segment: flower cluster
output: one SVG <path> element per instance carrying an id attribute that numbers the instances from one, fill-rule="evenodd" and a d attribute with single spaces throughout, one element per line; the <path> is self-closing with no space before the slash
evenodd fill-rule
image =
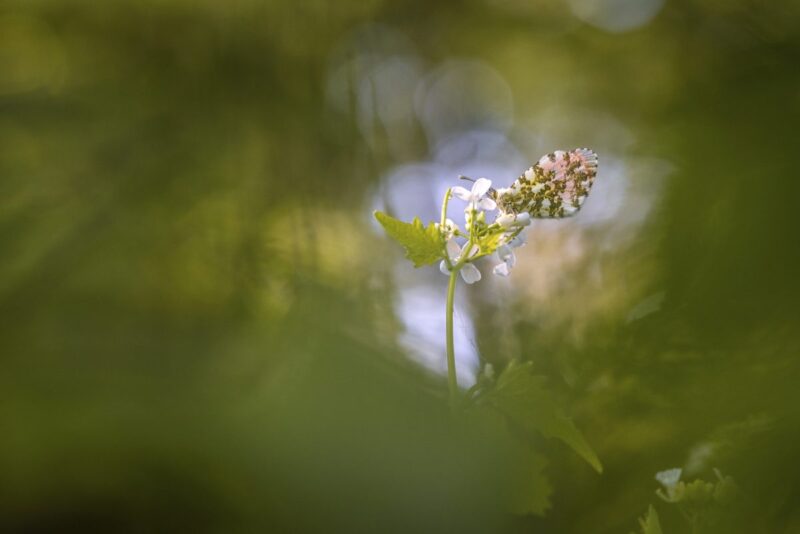
<path id="1" fill-rule="evenodd" d="M 487 224 L 485 212 L 497 210 L 497 205 L 493 197 L 497 192 L 491 188 L 492 182 L 484 177 L 475 180 L 470 190 L 459 186 L 453 187 L 447 194 L 467 202 L 465 213 L 466 233 L 462 231 L 452 220 L 448 219 L 439 226 L 446 243 L 447 257 L 440 262 L 440 271 L 448 275 L 455 269 L 459 269 L 464 282 L 471 284 L 481 280 L 481 273 L 472 263 L 475 259 L 487 255 L 490 247 L 486 245 L 489 240 L 494 244 L 494 251 L 499 262 L 493 269 L 494 274 L 507 277 L 516 261 L 513 249 L 525 244 L 524 228 L 530 224 L 531 218 L 528 213 L 500 213 L 492 224 Z M 467 238 L 467 242 L 460 246 L 456 240 L 459 236 Z"/>

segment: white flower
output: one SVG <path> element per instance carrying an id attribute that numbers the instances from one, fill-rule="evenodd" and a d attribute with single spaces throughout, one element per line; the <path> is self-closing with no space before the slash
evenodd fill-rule
<path id="1" fill-rule="evenodd" d="M 678 491 L 682 472 L 682 468 L 674 468 L 656 473 L 655 477 L 658 482 L 663 485 L 666 492 L 666 494 L 659 488 L 656 493 L 664 500 L 668 502 L 677 502 L 678 498 Z"/>
<path id="2" fill-rule="evenodd" d="M 514 267 L 516 260 L 512 247 L 507 244 L 499 246 L 496 251 L 497 257 L 503 262 L 495 266 L 493 270 L 493 274 L 500 276 L 507 276 L 510 274 L 510 270 Z"/>
<path id="3" fill-rule="evenodd" d="M 512 239 L 507 243 L 511 248 L 518 248 L 524 246 L 527 242 L 527 236 L 525 232 L 522 232 Z"/>
<path id="4" fill-rule="evenodd" d="M 485 178 L 479 178 L 474 183 L 470 191 L 460 186 L 453 187 L 451 191 L 454 196 L 469 203 L 469 207 L 474 210 L 478 209 L 487 210 L 493 210 L 497 207 L 495 201 L 485 196 L 491 187 L 491 181 Z"/>
<path id="5" fill-rule="evenodd" d="M 509 275 L 516 262 L 516 258 L 513 249 L 522 246 L 526 243 L 526 237 L 524 232 L 521 232 L 509 242 L 498 247 L 496 251 L 497 258 L 502 262 L 494 267 L 493 272 L 496 275 L 505 277 Z"/>
<path id="6" fill-rule="evenodd" d="M 517 219 L 516 221 L 518 226 L 529 226 L 531 223 L 531 217 L 530 213 L 526 212 L 521 213 L 517 214 Z"/>
<path id="7" fill-rule="evenodd" d="M 674 468 L 663 471 L 656 473 L 655 477 L 657 481 L 663 485 L 667 490 L 669 490 L 675 487 L 679 481 L 682 473 L 682 468 Z"/>
<path id="8" fill-rule="evenodd" d="M 504 228 L 509 228 L 516 220 L 516 215 L 512 213 L 503 213 L 495 219 L 495 222 Z"/>
<path id="9" fill-rule="evenodd" d="M 461 273 L 462 277 L 467 284 L 472 284 L 479 281 L 481 278 L 481 273 L 472 263 L 466 264 L 461 268 Z"/>
<path id="10" fill-rule="evenodd" d="M 466 244 L 462 247 L 458 245 L 454 239 L 449 239 L 446 244 L 447 253 L 451 264 L 456 264 L 462 257 L 469 258 L 478 253 L 479 249 L 478 245 L 473 244 L 469 251 L 466 251 Z M 475 283 L 481 279 L 481 273 L 472 263 L 466 263 L 461 267 L 460 272 L 464 281 L 469 284 Z M 440 261 L 439 269 L 443 274 L 450 275 L 450 271 L 445 260 Z"/>
<path id="11" fill-rule="evenodd" d="M 495 219 L 495 222 L 504 228 L 509 228 L 513 226 L 517 226 L 521 227 L 528 226 L 531 222 L 531 218 L 529 213 L 524 212 L 519 214 L 509 213 L 503 213 Z"/>

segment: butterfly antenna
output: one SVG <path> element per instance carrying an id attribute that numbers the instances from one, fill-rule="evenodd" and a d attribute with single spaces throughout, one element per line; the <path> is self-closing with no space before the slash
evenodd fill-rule
<path id="1" fill-rule="evenodd" d="M 477 181 L 469 177 L 463 175 L 459 175 L 459 179 L 475 183 L 473 182 Z"/>

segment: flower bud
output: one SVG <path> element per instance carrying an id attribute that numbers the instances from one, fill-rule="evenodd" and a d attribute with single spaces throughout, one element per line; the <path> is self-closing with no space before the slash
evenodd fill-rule
<path id="1" fill-rule="evenodd" d="M 529 213 L 525 212 L 517 214 L 515 223 L 520 226 L 526 226 L 530 225 L 531 221 L 531 217 Z"/>
<path id="2" fill-rule="evenodd" d="M 495 222 L 504 228 L 508 228 L 514 224 L 517 218 L 513 213 L 503 213 L 496 218 Z"/>

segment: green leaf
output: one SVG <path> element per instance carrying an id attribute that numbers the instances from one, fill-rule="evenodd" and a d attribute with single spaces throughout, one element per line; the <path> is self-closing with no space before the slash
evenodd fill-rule
<path id="1" fill-rule="evenodd" d="M 552 487 L 543 472 L 547 464 L 547 460 L 541 455 L 528 450 L 524 455 L 521 450 L 516 462 L 518 468 L 511 482 L 512 494 L 510 509 L 512 513 L 523 515 L 533 514 L 543 516 L 551 505 L 550 497 L 552 493 Z"/>
<path id="2" fill-rule="evenodd" d="M 640 525 L 642 529 L 642 534 L 662 534 L 661 528 L 657 512 L 651 504 L 650 506 L 647 515 L 639 520 Z"/>
<path id="3" fill-rule="evenodd" d="M 543 456 L 532 450 L 530 446 L 509 433 L 508 426 L 502 415 L 489 406 L 473 406 L 465 414 L 470 427 L 470 440 L 490 444 L 496 458 L 492 467 L 502 482 L 497 488 L 507 502 L 509 512 L 521 515 L 533 514 L 543 516 L 551 506 L 552 487 L 544 472 L 547 462 Z"/>
<path id="4" fill-rule="evenodd" d="M 564 415 L 545 386 L 545 378 L 533 374 L 531 363 L 519 364 L 512 362 L 498 378 L 495 387 L 488 392 L 485 398 L 514 424 L 518 425 L 527 432 L 538 432 L 546 437 L 559 439 L 571 448 L 586 461 L 600 474 L 603 470 L 601 462 L 582 434 L 568 417 Z"/>
<path id="5" fill-rule="evenodd" d="M 394 218 L 382 212 L 376 211 L 373 215 L 383 227 L 389 236 L 393 238 L 405 248 L 406 257 L 413 262 L 415 267 L 419 267 L 431 264 L 444 258 L 444 240 L 433 222 L 426 227 L 423 225 L 419 218 L 415 218 L 410 224 Z"/>

